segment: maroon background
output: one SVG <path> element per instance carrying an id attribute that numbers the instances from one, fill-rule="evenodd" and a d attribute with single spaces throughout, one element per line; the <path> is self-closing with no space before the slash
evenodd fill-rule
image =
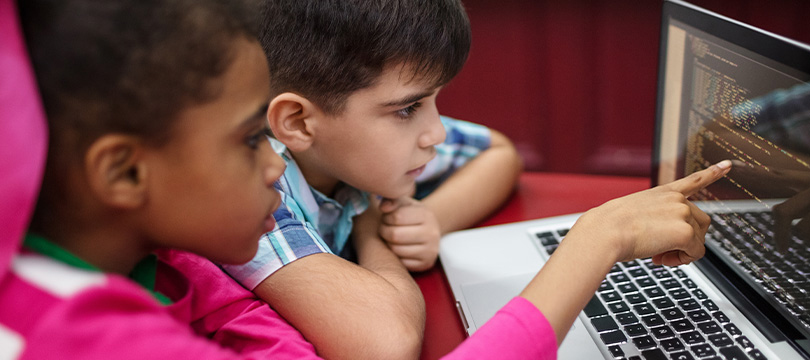
<path id="1" fill-rule="evenodd" d="M 514 141 L 526 161 L 528 170 L 558 172 L 645 176 L 649 174 L 654 119 L 661 4 L 658 0 L 464 0 L 472 24 L 473 42 L 470 57 L 464 69 L 440 94 L 438 100 L 441 113 L 487 125 L 504 133 Z M 807 16 L 810 12 L 810 0 L 694 0 L 693 3 L 737 20 L 804 42 L 810 42 Z"/>

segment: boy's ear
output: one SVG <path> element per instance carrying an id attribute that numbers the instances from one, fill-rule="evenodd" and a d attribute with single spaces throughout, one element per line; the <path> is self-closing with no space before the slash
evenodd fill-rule
<path id="1" fill-rule="evenodd" d="M 270 103 L 268 107 L 267 117 L 273 136 L 293 152 L 298 152 L 306 150 L 312 143 L 314 139 L 316 124 L 322 113 L 316 105 L 304 97 L 297 94 L 287 92 L 276 96 Z"/>
<path id="2" fill-rule="evenodd" d="M 125 209 L 132 209 L 142 204 L 146 198 L 145 191 L 145 185 L 146 167 L 142 158 L 143 152 L 143 145 L 136 137 L 117 134 L 109 134 L 101 137 L 92 143 L 85 155 L 84 162 L 85 176 L 91 191 L 100 201 L 108 206 Z"/>

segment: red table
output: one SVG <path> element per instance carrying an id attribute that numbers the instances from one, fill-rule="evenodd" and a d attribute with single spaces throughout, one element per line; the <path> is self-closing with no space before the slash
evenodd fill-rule
<path id="1" fill-rule="evenodd" d="M 528 172 L 521 175 L 519 183 L 515 192 L 505 205 L 479 226 L 487 226 L 584 211 L 601 204 L 610 199 L 648 188 L 650 183 L 648 178 L 603 176 Z M 454 306 L 454 300 L 441 268 L 441 264 L 437 263 L 435 267 L 425 272 L 414 274 L 417 283 L 420 287 L 425 299 L 427 315 L 424 341 L 421 358 L 426 360 L 437 359 L 449 352 L 465 339 L 466 335 Z"/>

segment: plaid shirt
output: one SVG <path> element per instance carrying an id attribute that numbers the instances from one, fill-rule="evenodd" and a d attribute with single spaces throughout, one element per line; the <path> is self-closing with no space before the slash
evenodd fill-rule
<path id="1" fill-rule="evenodd" d="M 369 204 L 367 193 L 346 185 L 338 189 L 333 199 L 317 191 L 308 184 L 297 164 L 283 144 L 274 139 L 270 139 L 274 149 L 285 160 L 287 167 L 283 175 L 274 185 L 281 195 L 282 204 L 274 214 L 277 223 L 274 229 L 260 238 L 258 252 L 252 260 L 243 265 L 222 265 L 223 269 L 248 289 L 254 289 L 259 283 L 282 267 L 304 256 L 319 253 L 333 253 L 354 261 L 354 251 L 349 240 L 352 227 L 352 218 L 366 210 Z M 484 126 L 446 117 L 440 117 L 448 135 L 445 142 L 436 146 L 437 156 L 427 164 L 423 172 L 417 179 L 417 199 L 427 195 L 456 170 L 490 146 L 490 130 Z"/>

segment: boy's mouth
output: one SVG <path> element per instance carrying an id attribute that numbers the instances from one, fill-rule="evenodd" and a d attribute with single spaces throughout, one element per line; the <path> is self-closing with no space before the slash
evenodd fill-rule
<path id="1" fill-rule="evenodd" d="M 415 169 L 408 171 L 406 174 L 410 176 L 416 177 L 420 175 L 424 170 L 425 169 L 425 165 L 423 165 Z"/>

